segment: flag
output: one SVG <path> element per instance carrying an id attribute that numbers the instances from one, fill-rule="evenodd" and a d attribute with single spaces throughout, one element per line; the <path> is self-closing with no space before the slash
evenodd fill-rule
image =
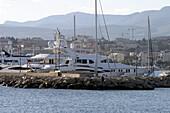
<path id="1" fill-rule="evenodd" d="M 95 45 L 93 44 L 93 43 L 89 45 L 91 46 Z"/>

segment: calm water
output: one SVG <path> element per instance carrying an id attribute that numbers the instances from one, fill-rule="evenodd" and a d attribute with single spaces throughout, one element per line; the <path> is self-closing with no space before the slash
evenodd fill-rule
<path id="1" fill-rule="evenodd" d="M 94 113 L 105 113 L 103 112 L 112 113 L 170 113 L 170 89 L 157 89 L 150 91 L 130 91 L 122 90 L 102 91 L 80 90 L 69 90 L 47 89 L 21 89 L 4 87 L 0 86 L 0 113 L 62 113 L 60 112 L 68 113 L 79 113 L 83 112 L 89 113 L 93 112 Z"/>

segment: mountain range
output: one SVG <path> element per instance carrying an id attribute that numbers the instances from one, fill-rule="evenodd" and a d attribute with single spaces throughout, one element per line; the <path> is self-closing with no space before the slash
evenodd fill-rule
<path id="1" fill-rule="evenodd" d="M 57 28 L 61 29 L 61 33 L 67 37 L 69 36 L 73 36 L 73 17 L 75 14 L 76 18 L 76 27 L 77 35 L 89 35 L 93 36 L 94 34 L 94 14 L 85 13 L 81 12 L 74 12 L 64 15 L 54 15 L 34 21 L 19 22 L 11 21 L 7 21 L 3 24 L 0 25 L 0 36 L 11 36 L 19 38 L 30 37 L 41 37 L 44 39 L 53 39 L 53 31 Z M 170 35 L 170 6 L 166 6 L 159 10 L 152 10 L 134 13 L 129 15 L 105 15 L 106 22 L 108 27 L 109 34 L 111 39 L 117 38 L 123 36 L 120 34 L 124 33 L 124 38 L 130 38 L 131 36 L 131 32 L 127 30 L 133 28 L 135 29 L 135 30 L 134 34 L 137 39 L 145 38 L 147 35 L 147 17 L 150 16 L 151 26 L 152 37 L 161 36 L 166 36 Z M 106 32 L 104 29 L 104 23 L 102 19 L 102 15 L 98 14 L 98 20 L 100 24 L 102 30 L 98 33 L 99 37 L 103 37 L 101 36 L 102 33 L 105 38 L 106 36 Z M 125 34 L 129 33 L 129 35 L 125 35 Z"/>

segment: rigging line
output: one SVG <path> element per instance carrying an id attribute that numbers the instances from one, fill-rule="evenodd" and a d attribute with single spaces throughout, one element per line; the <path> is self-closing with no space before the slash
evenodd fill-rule
<path id="1" fill-rule="evenodd" d="M 101 10 L 104 23 L 106 31 L 107 36 L 109 41 L 110 41 L 110 39 L 107 26 L 106 23 L 105 17 L 103 12 L 102 3 L 101 5 L 101 0 L 99 0 Z"/>
<path id="2" fill-rule="evenodd" d="M 103 33 L 101 27 L 100 21 L 98 17 L 98 19 L 99 29 L 102 37 L 103 37 Z"/>
<path id="3" fill-rule="evenodd" d="M 106 30 L 107 36 L 110 42 L 110 38 L 109 37 L 107 28 L 105 19 L 103 13 L 101 2 L 100 0 L 99 0 L 100 4 L 100 6 L 103 18 Z M 107 56 L 107 63 L 110 71 L 111 77 L 112 75 L 111 70 L 110 61 Z"/>
<path id="4" fill-rule="evenodd" d="M 101 33 L 102 38 L 104 38 L 103 35 L 100 22 L 99 20 L 101 19 L 98 18 L 99 29 Z M 109 69 L 111 70 L 111 68 L 109 62 L 108 57 L 107 57 L 107 61 Z M 105 51 L 104 55 L 107 56 L 107 54 Z M 104 44 L 105 46 L 105 41 Z"/>
<path id="5" fill-rule="evenodd" d="M 101 0 L 99 0 L 101 10 L 104 23 L 105 29 L 106 29 L 106 33 L 109 41 L 110 43 L 110 39 L 107 26 L 106 23 L 105 17 L 103 12 L 102 3 L 101 5 Z M 116 70 L 116 65 L 114 61 L 115 68 Z M 110 64 L 108 62 L 109 67 L 110 69 Z M 112 52 L 112 47 L 111 50 Z"/>

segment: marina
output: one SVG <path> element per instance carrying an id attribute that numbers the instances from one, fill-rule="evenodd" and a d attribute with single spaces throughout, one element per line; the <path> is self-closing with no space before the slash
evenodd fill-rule
<path id="1" fill-rule="evenodd" d="M 170 113 L 170 32 L 170 25 L 169 18 L 170 6 L 168 6 L 168 1 L 163 2 L 159 0 L 157 1 L 151 0 L 148 3 L 146 0 L 140 1 L 121 0 L 117 1 L 107 0 L 88 0 L 84 1 L 76 0 L 72 1 L 60 0 L 52 0 L 48 1 L 42 0 L 13 1 L 9 0 L 0 0 L 0 22 L 5 21 L 0 26 L 0 113 L 91 113 Z"/>

